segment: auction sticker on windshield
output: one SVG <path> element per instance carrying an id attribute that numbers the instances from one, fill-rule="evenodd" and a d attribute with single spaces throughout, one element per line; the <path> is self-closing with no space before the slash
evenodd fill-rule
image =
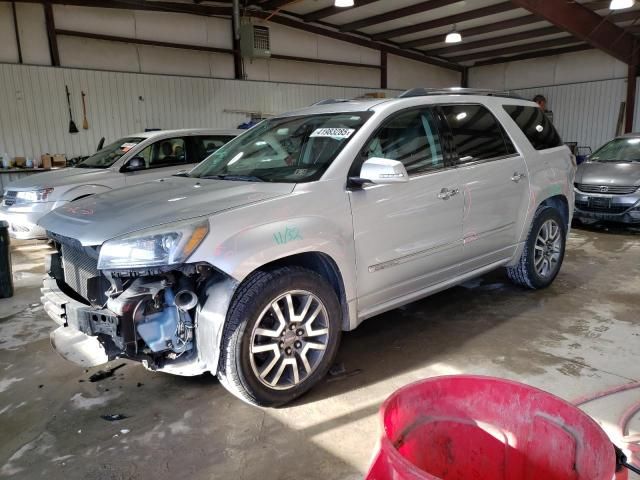
<path id="1" fill-rule="evenodd" d="M 350 137 L 355 131 L 355 129 L 345 128 L 319 128 L 314 131 L 309 137 L 326 137 L 338 139 L 345 139 Z"/>

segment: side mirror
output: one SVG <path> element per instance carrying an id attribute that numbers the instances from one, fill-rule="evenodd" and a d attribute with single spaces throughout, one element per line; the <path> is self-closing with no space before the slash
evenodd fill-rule
<path id="1" fill-rule="evenodd" d="M 142 170 L 146 168 L 146 164 L 144 158 L 140 157 L 133 157 L 127 161 L 123 168 L 124 171 L 130 172 L 135 171 Z"/>
<path id="2" fill-rule="evenodd" d="M 350 178 L 353 184 L 362 185 L 366 183 L 379 184 L 405 183 L 409 181 L 409 177 L 405 167 L 400 161 L 375 157 L 367 160 L 362 165 L 359 178 Z"/>

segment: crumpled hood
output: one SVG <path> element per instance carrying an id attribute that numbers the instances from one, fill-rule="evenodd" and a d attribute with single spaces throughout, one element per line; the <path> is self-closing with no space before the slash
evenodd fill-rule
<path id="1" fill-rule="evenodd" d="M 576 175 L 576 183 L 584 184 L 599 185 L 632 186 L 636 185 L 640 186 L 640 162 L 584 162 L 578 168 Z"/>
<path id="2" fill-rule="evenodd" d="M 63 186 L 68 186 L 79 183 L 84 184 L 100 184 L 122 175 L 117 172 L 109 169 L 72 168 L 74 167 L 55 170 L 27 176 L 17 181 L 11 183 L 9 189 L 22 191 Z"/>
<path id="3" fill-rule="evenodd" d="M 38 224 L 47 230 L 60 235 L 77 239 L 85 246 L 99 245 L 110 239 L 135 231 L 150 227 L 213 214 L 222 211 L 288 194 L 293 191 L 295 184 L 246 182 L 215 180 L 200 180 L 196 178 L 171 177 L 155 181 L 132 186 L 85 198 L 60 207 L 42 218 Z"/>

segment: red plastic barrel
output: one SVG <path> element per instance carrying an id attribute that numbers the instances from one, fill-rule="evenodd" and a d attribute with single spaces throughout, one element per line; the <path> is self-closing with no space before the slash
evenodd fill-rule
<path id="1" fill-rule="evenodd" d="M 404 387 L 389 397 L 381 407 L 382 435 L 379 448 L 368 473 L 367 480 L 586 480 L 613 480 L 615 473 L 615 457 L 613 445 L 605 433 L 591 418 L 576 407 L 553 395 L 520 383 L 490 377 L 470 376 L 447 376 L 427 379 Z"/>

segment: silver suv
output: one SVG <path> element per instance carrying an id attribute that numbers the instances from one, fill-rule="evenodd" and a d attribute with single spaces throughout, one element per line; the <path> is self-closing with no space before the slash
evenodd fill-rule
<path id="1" fill-rule="evenodd" d="M 186 175 L 168 178 L 100 195 L 57 209 L 40 222 L 57 245 L 42 292 L 45 309 L 59 326 L 52 334 L 52 343 L 63 356 L 87 367 L 118 357 L 138 360 L 150 369 L 181 375 L 216 374 L 224 386 L 244 401 L 263 406 L 279 406 L 301 395 L 322 379 L 335 358 L 342 332 L 354 329 L 364 320 L 503 266 L 514 283 L 530 288 L 544 288 L 554 280 L 562 263 L 573 204 L 575 161 L 542 111 L 534 103 L 506 96 L 461 90 L 435 92 L 417 88 L 398 98 L 328 103 L 268 119 L 221 148 Z"/>

